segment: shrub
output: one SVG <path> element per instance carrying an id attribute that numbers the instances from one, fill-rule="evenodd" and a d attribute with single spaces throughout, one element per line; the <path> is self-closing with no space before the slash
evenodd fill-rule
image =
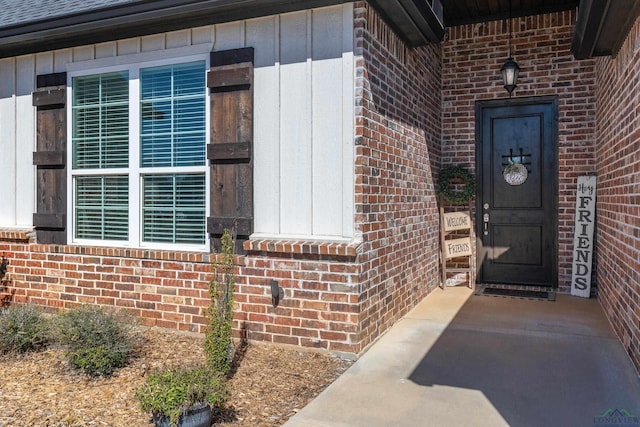
<path id="1" fill-rule="evenodd" d="M 0 353 L 16 352 L 21 353 L 42 349 L 48 345 L 50 336 L 49 331 L 49 324 L 43 315 L 35 306 L 29 305 L 12 305 L 0 312 Z"/>
<path id="2" fill-rule="evenodd" d="M 229 230 L 225 229 L 221 239 L 222 244 L 221 253 L 213 265 L 214 276 L 210 283 L 209 287 L 211 302 L 208 312 L 208 326 L 206 332 L 204 347 L 206 361 L 209 368 L 226 376 L 230 370 L 233 357 L 232 329 L 233 323 L 233 306 L 234 302 L 233 293 L 235 282 L 233 259 L 233 252 L 234 240 Z"/>
<path id="3" fill-rule="evenodd" d="M 106 376 L 112 374 L 116 369 L 126 365 L 133 349 L 132 323 L 131 319 L 121 313 L 106 310 L 100 307 L 87 305 L 75 308 L 58 316 L 56 327 L 56 336 L 59 343 L 67 347 L 66 355 L 71 365 L 93 376 Z"/>
<path id="4" fill-rule="evenodd" d="M 153 413 L 154 418 L 167 417 L 172 425 L 177 425 L 179 418 L 191 408 L 200 404 L 205 404 L 215 408 L 222 408 L 228 397 L 228 391 L 225 381 L 216 373 L 205 367 L 183 367 L 150 374 L 147 378 L 145 384 L 136 391 L 136 398 L 143 411 Z"/>

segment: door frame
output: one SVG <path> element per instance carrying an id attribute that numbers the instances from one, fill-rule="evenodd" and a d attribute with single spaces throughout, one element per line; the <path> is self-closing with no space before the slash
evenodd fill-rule
<path id="1" fill-rule="evenodd" d="M 555 212 L 555 219 L 551 225 L 552 245 L 551 288 L 555 289 L 558 287 L 559 265 L 558 255 L 559 251 L 558 247 L 559 199 L 559 135 L 558 126 L 559 120 L 558 95 L 547 96 L 515 98 L 508 98 L 476 101 L 475 112 L 475 146 L 476 192 L 475 218 L 476 224 L 476 283 L 483 283 L 481 274 L 483 247 L 482 239 L 483 235 L 482 208 L 483 171 L 483 111 L 490 108 L 538 105 L 549 105 L 552 111 L 551 116 L 552 152 L 553 156 L 551 168 L 553 175 L 552 194 L 553 212 Z"/>

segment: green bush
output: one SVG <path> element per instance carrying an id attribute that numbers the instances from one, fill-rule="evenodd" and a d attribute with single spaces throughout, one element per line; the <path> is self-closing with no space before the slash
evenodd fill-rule
<path id="1" fill-rule="evenodd" d="M 233 294 L 235 282 L 233 255 L 234 239 L 229 230 L 225 229 L 221 238 L 222 246 L 221 253 L 213 265 L 214 276 L 209 285 L 211 302 L 208 312 L 208 326 L 206 331 L 204 347 L 206 362 L 209 367 L 222 375 L 227 375 L 231 367 L 233 356 L 232 328 L 234 315 L 233 310 L 234 299 Z"/>
<path id="2" fill-rule="evenodd" d="M 7 353 L 12 352 L 23 353 L 41 349 L 47 346 L 50 338 L 48 321 L 43 315 L 35 306 L 29 305 L 12 305 L 0 312 L 0 353 Z"/>
<path id="3" fill-rule="evenodd" d="M 129 317 L 117 312 L 108 311 L 101 307 L 88 305 L 75 308 L 58 316 L 56 324 L 56 336 L 59 343 L 67 347 L 66 355 L 71 365 L 93 376 L 107 376 L 111 374 L 118 368 L 125 366 L 132 352 L 133 346 L 132 323 Z"/>
<path id="4" fill-rule="evenodd" d="M 222 408 L 228 397 L 228 391 L 225 381 L 216 373 L 205 367 L 183 367 L 150 374 L 147 378 L 145 384 L 136 391 L 136 398 L 143 411 L 153 413 L 155 417 L 166 416 L 172 425 L 177 425 L 179 418 L 190 408 L 199 404 L 206 404 L 216 408 Z"/>

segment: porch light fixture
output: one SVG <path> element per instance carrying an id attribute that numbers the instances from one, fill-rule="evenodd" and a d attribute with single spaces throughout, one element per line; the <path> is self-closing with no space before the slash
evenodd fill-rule
<path id="1" fill-rule="evenodd" d="M 512 26 L 511 1 L 509 3 L 509 35 L 508 40 L 509 56 L 507 60 L 504 64 L 501 69 L 503 80 L 504 87 L 508 92 L 510 97 L 517 84 L 517 80 L 520 68 L 513 58 L 511 48 Z"/>

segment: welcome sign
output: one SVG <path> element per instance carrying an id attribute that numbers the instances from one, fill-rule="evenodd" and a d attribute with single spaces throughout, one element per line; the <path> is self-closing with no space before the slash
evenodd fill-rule
<path id="1" fill-rule="evenodd" d="M 450 231 L 471 229 L 471 220 L 470 215 L 468 211 L 463 211 L 461 212 L 454 212 L 444 213 L 443 218 L 443 223 L 444 231 L 448 232 Z"/>
<path id="2" fill-rule="evenodd" d="M 571 291 L 571 295 L 589 298 L 591 289 L 592 264 L 593 246 L 593 238 L 595 222 L 596 186 L 596 176 L 580 176 L 578 180 L 576 203 L 573 260 Z"/>

